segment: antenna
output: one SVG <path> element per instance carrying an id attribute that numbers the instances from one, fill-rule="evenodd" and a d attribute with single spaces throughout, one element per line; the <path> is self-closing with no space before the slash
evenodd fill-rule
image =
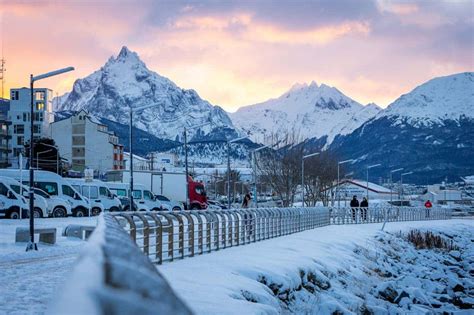
<path id="1" fill-rule="evenodd" d="M 2 57 L 0 60 L 0 71 L 1 89 L 1 93 L 0 98 L 3 98 L 4 96 L 4 82 L 5 74 L 4 74 L 6 71 L 5 65 L 6 61 L 3 57 L 3 46 L 2 49 Z"/>

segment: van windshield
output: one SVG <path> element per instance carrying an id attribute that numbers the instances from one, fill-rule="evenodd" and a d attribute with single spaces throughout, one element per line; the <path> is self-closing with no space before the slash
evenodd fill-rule
<path id="1" fill-rule="evenodd" d="M 62 185 L 62 190 L 64 195 L 74 198 L 76 194 L 73 188 L 67 185 Z M 79 199 L 82 199 L 78 196 L 77 195 L 75 199 L 81 200 Z"/>
<path id="2" fill-rule="evenodd" d="M 10 186 L 12 189 L 14 191 L 18 194 L 20 194 L 20 186 L 18 185 L 10 185 Z"/>
<path id="3" fill-rule="evenodd" d="M 142 199 L 142 192 L 139 190 L 133 190 L 133 198 L 138 199 Z"/>
<path id="4" fill-rule="evenodd" d="M 127 193 L 125 189 L 113 189 L 111 190 L 116 192 L 114 193 L 119 197 L 127 197 Z"/>
<path id="5" fill-rule="evenodd" d="M 144 199 L 147 200 L 154 200 L 154 196 L 152 192 L 145 190 L 144 193 Z"/>
<path id="6" fill-rule="evenodd" d="M 99 192 L 100 196 L 107 197 L 111 197 L 112 193 L 105 187 L 99 187 Z"/>
<path id="7" fill-rule="evenodd" d="M 36 182 L 35 185 L 38 188 L 46 192 L 51 195 L 58 195 L 58 187 L 57 183 L 51 182 Z"/>

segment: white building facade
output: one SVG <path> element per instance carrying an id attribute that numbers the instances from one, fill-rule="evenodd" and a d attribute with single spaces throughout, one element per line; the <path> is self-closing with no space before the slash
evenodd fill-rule
<path id="1" fill-rule="evenodd" d="M 8 119 L 11 123 L 9 130 L 10 137 L 9 148 L 11 152 L 10 158 L 13 165 L 15 165 L 15 161 L 24 150 L 24 144 L 30 141 L 30 134 L 31 115 L 30 111 L 31 107 L 31 96 L 30 89 L 26 88 L 10 89 L 10 107 L 8 113 Z M 50 133 L 49 129 L 50 123 L 54 122 L 54 117 L 52 109 L 52 90 L 44 88 L 35 88 L 34 91 L 33 107 L 34 111 L 33 118 L 33 136 L 35 140 L 44 137 L 48 137 Z"/>
<path id="2" fill-rule="evenodd" d="M 86 169 L 92 169 L 101 172 L 105 172 L 111 170 L 120 170 L 124 168 L 123 151 L 123 147 L 119 142 L 118 137 L 112 132 L 108 130 L 107 126 L 102 124 L 92 116 L 85 111 L 80 111 L 68 118 L 52 123 L 50 128 L 51 132 L 51 137 L 55 142 L 58 147 L 61 156 L 69 161 L 72 170 L 82 172 Z"/>

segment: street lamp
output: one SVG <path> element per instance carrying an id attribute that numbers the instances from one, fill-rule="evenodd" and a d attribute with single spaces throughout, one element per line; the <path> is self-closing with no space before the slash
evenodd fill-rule
<path id="1" fill-rule="evenodd" d="M 231 209 L 230 194 L 230 144 L 248 138 L 246 137 L 241 137 L 227 141 L 227 180 L 228 184 L 227 189 L 227 197 L 228 207 L 229 211 Z"/>
<path id="2" fill-rule="evenodd" d="M 393 173 L 398 172 L 403 170 L 403 168 L 397 168 L 399 169 L 391 170 L 390 173 L 390 202 L 392 206 L 393 198 Z"/>
<path id="3" fill-rule="evenodd" d="M 371 165 L 367 167 L 367 183 L 366 181 L 367 186 L 366 187 L 367 195 L 366 197 L 368 201 L 369 199 L 369 187 L 368 189 L 369 185 L 369 169 L 376 167 L 381 166 L 381 164 L 374 164 L 376 165 Z"/>
<path id="4" fill-rule="evenodd" d="M 155 103 L 153 104 L 152 104 L 135 108 L 132 108 L 131 104 L 127 104 L 129 105 L 129 114 L 130 118 L 129 131 L 129 136 L 130 170 L 130 183 L 129 204 L 130 202 L 129 207 L 130 211 L 133 211 L 133 140 L 132 142 L 133 136 L 133 113 L 138 112 L 144 110 L 148 108 L 155 107 L 161 105 L 161 103 Z"/>
<path id="5" fill-rule="evenodd" d="M 310 154 L 306 155 L 305 154 L 302 158 L 302 163 L 301 167 L 302 171 L 301 183 L 302 195 L 302 207 L 305 207 L 305 197 L 304 180 L 304 163 L 305 159 L 311 157 L 316 156 L 320 154 L 320 152 Z"/>
<path id="6" fill-rule="evenodd" d="M 338 210 L 340 207 L 339 188 L 340 182 L 340 165 L 351 162 L 355 161 L 353 159 L 349 159 L 349 160 L 340 161 L 338 162 L 337 175 L 337 183 L 336 192 L 336 196 L 338 200 Z"/>
<path id="7" fill-rule="evenodd" d="M 53 149 L 50 149 L 42 151 L 36 153 L 36 163 L 37 161 L 36 165 L 37 167 L 35 168 L 39 169 L 39 155 L 45 153 L 51 152 L 52 150 Z"/>
<path id="8" fill-rule="evenodd" d="M 37 250 L 37 245 L 34 241 L 34 193 L 33 189 L 34 183 L 34 179 L 33 156 L 34 152 L 33 148 L 34 136 L 33 137 L 34 131 L 34 82 L 54 76 L 74 70 L 74 66 L 61 69 L 57 70 L 36 76 L 30 75 L 30 92 L 31 96 L 30 121 L 30 132 L 29 173 L 29 182 L 30 186 L 29 191 L 29 215 L 30 219 L 29 223 L 30 235 L 30 240 L 27 246 L 26 251 L 33 250 Z"/>
<path id="9" fill-rule="evenodd" d="M 189 174 L 188 169 L 188 152 L 187 131 L 189 130 L 199 128 L 210 124 L 210 122 L 206 122 L 206 123 L 201 124 L 188 127 L 184 127 L 184 139 L 185 159 L 185 167 L 186 187 L 186 200 L 185 209 L 189 209 L 189 182 L 188 178 Z"/>
<path id="10" fill-rule="evenodd" d="M 256 153 L 259 151 L 269 147 L 269 145 L 264 145 L 262 146 L 257 148 L 252 151 L 253 159 L 254 186 L 254 199 L 255 207 L 258 208 L 258 201 L 257 192 L 258 194 L 257 188 L 257 169 L 256 162 L 257 164 Z"/>
<path id="11" fill-rule="evenodd" d="M 402 202 L 403 204 L 404 196 L 403 181 L 403 176 L 413 174 L 413 173 L 411 170 L 410 172 L 402 173 L 401 176 L 401 188 Z"/>

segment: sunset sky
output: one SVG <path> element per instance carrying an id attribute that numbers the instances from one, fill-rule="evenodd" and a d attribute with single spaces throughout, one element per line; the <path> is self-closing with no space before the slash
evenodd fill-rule
<path id="1" fill-rule="evenodd" d="M 433 77 L 474 70 L 474 0 L 447 1 L 332 0 L 314 1 L 150 1 L 110 0 L 22 1 L 0 0 L 1 45 L 6 64 L 5 97 L 10 87 L 27 86 L 30 73 L 38 74 L 66 66 L 75 66 L 75 72 L 43 81 L 40 86 L 49 87 L 60 95 L 70 90 L 75 79 L 86 76 L 99 68 L 124 45 L 137 52 L 150 69 L 169 78 L 181 87 L 195 89 L 201 97 L 229 111 L 234 111 L 240 106 L 252 104 L 279 96 L 296 83 L 314 81 L 334 86 L 347 95 L 364 104 L 374 102 L 384 107 L 396 98 Z"/>

